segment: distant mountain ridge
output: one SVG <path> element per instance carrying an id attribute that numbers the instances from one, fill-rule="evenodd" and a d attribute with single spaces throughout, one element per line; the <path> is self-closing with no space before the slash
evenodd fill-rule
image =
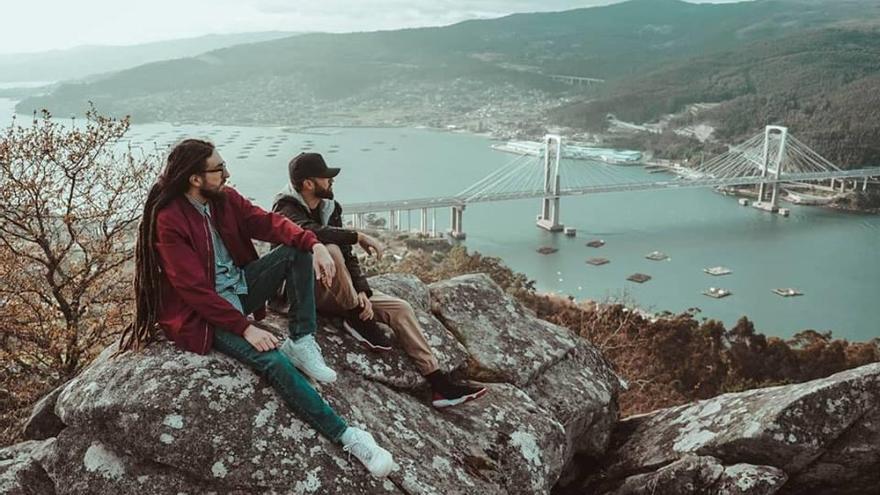
<path id="1" fill-rule="evenodd" d="M 516 14 L 496 19 L 467 21 L 444 27 L 343 34 L 310 34 L 215 50 L 198 56 L 143 65 L 84 84 L 64 84 L 50 95 L 26 99 L 17 108 L 23 114 L 44 107 L 61 114 L 80 113 L 91 100 L 104 112 L 133 115 L 138 122 L 151 120 L 284 125 L 400 125 L 453 123 L 474 129 L 533 134 L 561 122 L 588 129 L 608 113 L 631 113 L 637 118 L 651 118 L 694 101 L 695 94 L 679 94 L 664 87 L 666 74 L 679 86 L 692 88 L 690 77 L 711 81 L 715 70 L 725 72 L 728 94 L 715 88 L 707 101 L 720 102 L 757 95 L 748 89 L 750 82 L 736 82 L 736 57 L 748 57 L 748 50 L 783 51 L 791 47 L 788 77 L 802 70 L 814 76 L 834 61 L 834 57 L 795 56 L 793 49 L 808 54 L 817 50 L 808 43 L 837 42 L 866 77 L 874 73 L 873 62 L 861 67 L 859 49 L 872 61 L 874 46 L 868 38 L 853 38 L 868 45 L 849 50 L 845 33 L 864 31 L 866 23 L 880 23 L 880 3 L 863 0 L 773 0 L 720 4 L 694 4 L 676 0 L 633 0 L 618 4 L 553 13 Z M 601 78 L 608 81 L 598 89 L 568 86 L 548 76 L 556 74 Z M 839 79 L 813 88 L 825 91 L 853 81 Z M 792 114 L 783 112 L 751 112 L 755 117 L 782 118 Z M 755 53 L 751 65 L 761 66 L 760 53 Z M 761 83 L 773 94 L 773 79 Z M 757 120 L 741 120 L 751 130 Z M 815 110 L 820 116 L 829 109 L 820 105 Z M 745 130 L 723 130 L 733 137 Z M 798 86 L 797 80 L 787 77 L 785 84 Z M 634 108 L 633 101 L 644 101 L 643 108 Z"/>
<path id="2" fill-rule="evenodd" d="M 292 32 L 273 31 L 229 34 L 214 34 L 197 37 L 121 46 L 101 45 L 89 45 L 66 49 L 32 53 L 0 54 L 0 83 L 41 81 L 50 82 L 78 79 L 91 75 L 126 69 L 147 63 L 170 59 L 193 56 L 204 52 L 235 45 L 265 41 L 290 36 L 297 34 Z"/>

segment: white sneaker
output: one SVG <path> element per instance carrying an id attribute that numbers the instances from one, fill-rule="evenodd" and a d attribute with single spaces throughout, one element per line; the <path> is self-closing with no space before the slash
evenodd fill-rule
<path id="1" fill-rule="evenodd" d="M 336 381 L 337 375 L 335 371 L 326 365 L 320 349 L 313 335 L 309 335 L 292 342 L 289 338 L 285 340 L 280 349 L 283 354 L 287 356 L 291 363 L 307 375 L 318 382 L 329 383 Z"/>
<path id="2" fill-rule="evenodd" d="M 377 445 L 371 434 L 363 430 L 352 427 L 348 427 L 351 431 L 351 438 L 349 443 L 343 445 L 343 450 L 352 454 L 367 468 L 374 477 L 379 478 L 385 477 L 391 472 L 394 467 L 394 462 L 391 453 L 383 448 Z"/>

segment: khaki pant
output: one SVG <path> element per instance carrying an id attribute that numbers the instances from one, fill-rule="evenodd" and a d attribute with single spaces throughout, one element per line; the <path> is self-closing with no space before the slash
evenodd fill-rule
<path id="1" fill-rule="evenodd" d="M 428 344 L 411 305 L 407 301 L 375 291 L 370 299 L 376 321 L 386 324 L 394 331 L 404 351 L 411 357 L 422 374 L 427 375 L 439 369 L 439 365 Z M 357 293 L 344 261 L 342 253 L 338 246 L 330 244 L 326 245 L 336 265 L 336 275 L 329 289 L 319 282 L 316 283 L 316 308 L 320 313 L 341 314 L 348 310 L 358 307 Z"/>

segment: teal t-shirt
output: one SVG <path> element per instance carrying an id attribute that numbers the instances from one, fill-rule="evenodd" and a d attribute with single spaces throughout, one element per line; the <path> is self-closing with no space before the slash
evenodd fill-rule
<path id="1" fill-rule="evenodd" d="M 222 239 L 216 230 L 212 221 L 209 203 L 202 204 L 187 196 L 192 205 L 204 216 L 208 219 L 214 251 L 215 273 L 215 289 L 218 294 L 229 302 L 242 313 L 244 312 L 239 295 L 246 295 L 248 291 L 246 279 L 244 270 L 235 265 Z"/>

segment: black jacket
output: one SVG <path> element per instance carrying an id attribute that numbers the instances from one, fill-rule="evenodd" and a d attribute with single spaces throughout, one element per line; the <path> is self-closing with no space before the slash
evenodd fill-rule
<path id="1" fill-rule="evenodd" d="M 273 206 L 273 211 L 282 214 L 304 229 L 313 231 L 321 243 L 337 245 L 341 250 L 355 289 L 359 292 L 364 292 L 368 297 L 372 296 L 372 292 L 362 271 L 357 257 L 353 253 L 353 245 L 358 243 L 358 233 L 353 230 L 342 228 L 342 207 L 337 201 L 323 199 L 314 213 L 307 206 L 299 193 L 289 185 L 276 195 Z"/>

